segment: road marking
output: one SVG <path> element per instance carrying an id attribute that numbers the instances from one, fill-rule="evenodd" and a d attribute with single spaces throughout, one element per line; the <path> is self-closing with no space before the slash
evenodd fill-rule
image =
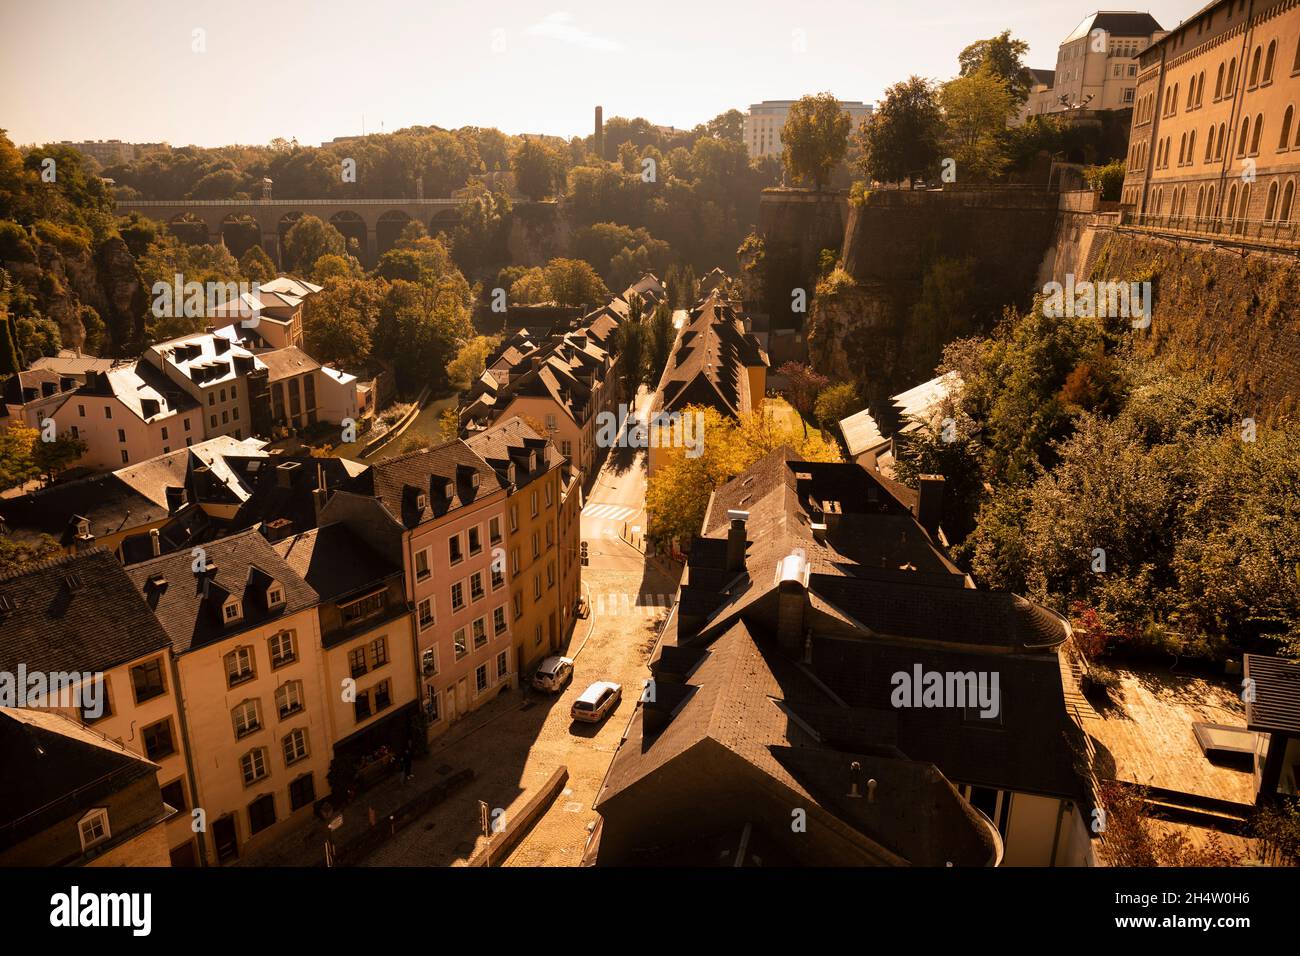
<path id="1" fill-rule="evenodd" d="M 639 513 L 639 509 L 635 509 L 611 504 L 590 503 L 584 507 L 582 512 L 583 516 L 604 520 L 623 521 Z"/>

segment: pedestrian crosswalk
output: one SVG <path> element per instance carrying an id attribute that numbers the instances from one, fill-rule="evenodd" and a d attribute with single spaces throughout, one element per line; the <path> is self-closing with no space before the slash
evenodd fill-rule
<path id="1" fill-rule="evenodd" d="M 582 511 L 583 516 L 593 518 L 614 521 L 626 521 L 639 513 L 638 509 L 617 505 L 592 502 L 586 505 Z"/>

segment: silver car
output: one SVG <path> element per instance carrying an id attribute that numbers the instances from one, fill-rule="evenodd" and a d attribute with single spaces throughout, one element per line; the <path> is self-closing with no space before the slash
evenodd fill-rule
<path id="1" fill-rule="evenodd" d="M 532 681 L 532 686 L 537 689 L 549 692 L 557 692 L 563 689 L 572 678 L 573 674 L 573 659 L 560 656 L 550 656 L 543 661 L 534 675 Z"/>
<path id="2" fill-rule="evenodd" d="M 600 722 L 617 706 L 621 699 L 621 685 L 615 682 L 599 681 L 589 686 L 574 702 L 571 708 L 571 717 L 575 720 L 589 722 Z"/>

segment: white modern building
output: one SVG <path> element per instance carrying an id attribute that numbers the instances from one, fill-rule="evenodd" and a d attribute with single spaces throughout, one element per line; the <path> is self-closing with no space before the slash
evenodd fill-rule
<path id="1" fill-rule="evenodd" d="M 1130 11 L 1099 11 L 1085 17 L 1059 46 L 1055 70 L 1033 70 L 1035 81 L 1028 98 L 1015 122 L 1017 126 L 1033 115 L 1056 113 L 1074 109 L 1103 110 L 1121 110 L 1133 107 L 1138 70 L 1138 54 L 1153 42 L 1168 34 L 1149 13 Z"/>
<path id="2" fill-rule="evenodd" d="M 782 150 L 780 135 L 795 100 L 767 100 L 750 106 L 745 118 L 744 136 L 750 158 L 766 156 L 779 156 Z M 858 101 L 840 101 L 840 105 L 850 117 L 854 129 L 871 116 L 873 109 L 872 105 Z"/>

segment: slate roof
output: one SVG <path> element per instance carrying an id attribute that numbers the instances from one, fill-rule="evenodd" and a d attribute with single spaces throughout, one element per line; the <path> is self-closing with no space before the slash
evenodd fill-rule
<path id="1" fill-rule="evenodd" d="M 501 475 L 512 461 L 515 466 L 515 490 L 520 489 L 562 464 L 562 459 L 551 442 L 541 437 L 517 415 L 496 422 L 483 431 L 475 433 L 465 440 L 466 445 Z M 537 467 L 531 472 L 526 471 L 526 461 L 523 452 L 534 449 L 537 453 Z"/>
<path id="2" fill-rule="evenodd" d="M 767 358 L 752 335 L 745 332 L 732 307 L 715 291 L 691 312 L 675 340 L 674 347 L 659 383 L 663 411 L 675 411 L 692 404 L 706 405 L 732 417 L 748 412 L 762 396 L 750 396 L 747 368 L 769 365 Z"/>
<path id="3" fill-rule="evenodd" d="M 1105 30 L 1110 36 L 1127 38 L 1140 37 L 1148 37 L 1164 28 L 1147 12 L 1109 11 L 1099 11 L 1085 17 L 1064 42 L 1070 42 L 1087 36 L 1094 30 Z"/>
<path id="4" fill-rule="evenodd" d="M 0 671 L 15 673 L 20 663 L 32 670 L 57 671 L 105 671 L 163 649 L 170 643 L 169 636 L 137 592 L 131 578 L 109 551 L 93 548 L 81 553 L 38 563 L 0 578 L 0 609 L 0 635 Z"/>
<path id="5" fill-rule="evenodd" d="M 7 849 L 76 814 L 104 804 L 107 797 L 122 790 L 140 778 L 156 774 L 159 766 L 56 712 L 47 710 L 0 707 L 0 785 L 0 849 Z"/>
<path id="6" fill-rule="evenodd" d="M 408 528 L 442 517 L 451 511 L 468 505 L 502 488 L 497 472 L 463 441 L 455 440 L 434 448 L 415 451 L 379 462 L 348 485 L 348 490 L 375 497 Z M 432 484 L 434 478 L 451 480 L 451 496 L 445 499 Z M 420 493 L 426 496 L 425 508 L 420 510 L 416 499 Z M 479 488 L 474 488 L 469 478 L 478 475 Z"/>
<path id="7" fill-rule="evenodd" d="M 392 576 L 402 573 L 402 567 L 386 560 L 340 522 L 277 541 L 273 547 L 286 563 L 325 600 L 333 600 L 379 583 Z"/>
<path id="8" fill-rule="evenodd" d="M 287 347 L 259 353 L 258 358 L 268 368 L 268 382 L 276 382 L 280 380 L 320 369 L 322 365 L 301 349 L 294 346 Z"/>
<path id="9" fill-rule="evenodd" d="M 137 591 L 164 626 L 177 653 L 184 653 L 313 606 L 320 600 L 315 590 L 302 579 L 258 531 L 252 529 L 203 544 L 209 572 L 201 577 L 191 570 L 194 559 L 189 551 L 170 554 L 131 566 L 127 571 Z M 242 600 L 243 618 L 227 627 L 221 619 L 221 606 L 228 594 Z M 286 603 L 280 608 L 267 608 L 264 590 L 268 578 L 281 582 Z"/>

